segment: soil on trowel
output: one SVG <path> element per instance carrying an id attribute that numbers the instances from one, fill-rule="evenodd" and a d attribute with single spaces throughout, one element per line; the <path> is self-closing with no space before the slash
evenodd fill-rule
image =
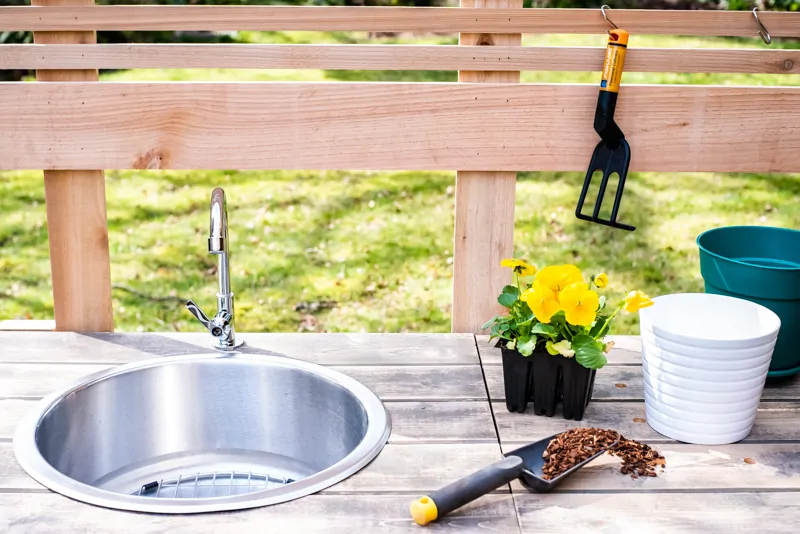
<path id="1" fill-rule="evenodd" d="M 633 479 L 641 476 L 652 477 L 658 476 L 655 468 L 667 466 L 664 457 L 647 445 L 634 440 L 630 440 L 613 430 L 594 428 L 575 428 L 562 433 L 553 438 L 543 454 L 544 461 L 542 478 L 550 480 L 561 474 L 619 440 L 616 444 L 606 452 L 622 460 L 621 473 L 630 474 Z"/>

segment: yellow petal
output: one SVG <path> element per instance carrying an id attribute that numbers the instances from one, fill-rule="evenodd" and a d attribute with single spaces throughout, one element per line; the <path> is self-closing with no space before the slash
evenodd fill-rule
<path id="1" fill-rule="evenodd" d="M 654 303 L 644 292 L 638 290 L 632 291 L 625 297 L 625 311 L 632 313 L 639 311 L 640 309 L 652 306 Z"/>
<path id="2" fill-rule="evenodd" d="M 606 287 L 609 281 L 607 274 L 603 273 L 599 273 L 601 274 L 596 275 L 594 282 L 595 284 L 598 288 L 602 288 Z"/>
<path id="3" fill-rule="evenodd" d="M 566 309 L 565 310 L 565 316 L 568 323 L 575 326 L 589 326 L 596 319 L 596 312 L 582 306 Z"/>
<path id="4" fill-rule="evenodd" d="M 516 260 L 512 258 L 507 258 L 509 259 L 503 259 L 501 262 L 501 266 L 506 267 L 512 268 L 515 267 L 518 260 Z"/>

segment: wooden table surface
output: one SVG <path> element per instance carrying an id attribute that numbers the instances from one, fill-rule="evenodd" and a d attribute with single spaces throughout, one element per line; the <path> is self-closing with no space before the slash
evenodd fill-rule
<path id="1" fill-rule="evenodd" d="M 389 443 L 371 464 L 352 477 L 320 493 L 284 504 L 237 512 L 180 516 L 128 513 L 91 506 L 62 497 L 39 485 L 20 468 L 13 455 L 12 438 L 17 421 L 43 396 L 83 376 L 114 365 L 161 356 L 209 352 L 207 334 L 86 334 L 43 332 L 0 332 L 0 533 L 156 533 L 343 532 L 347 534 L 455 530 L 461 532 L 673 533 L 796 532 L 800 521 L 800 377 L 766 387 L 753 433 L 739 444 L 712 447 L 677 443 L 656 433 L 645 423 L 638 338 L 619 337 L 608 366 L 597 373 L 593 399 L 582 422 L 507 412 L 505 407 L 499 350 L 489 345 L 486 337 L 463 334 L 245 334 L 247 352 L 285 355 L 336 368 L 366 384 L 382 398 L 392 416 L 393 428 Z M 620 473 L 617 459 L 602 457 L 549 494 L 530 494 L 515 482 L 424 528 L 415 525 L 408 514 L 409 501 L 494 461 L 517 446 L 578 425 L 611 428 L 655 446 L 667 459 L 667 469 L 660 477 L 634 480 Z"/>

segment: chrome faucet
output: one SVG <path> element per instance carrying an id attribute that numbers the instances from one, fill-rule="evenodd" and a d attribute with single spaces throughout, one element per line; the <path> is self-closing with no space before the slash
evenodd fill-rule
<path id="1" fill-rule="evenodd" d="M 219 290 L 217 294 L 217 314 L 211 319 L 190 299 L 186 304 L 187 308 L 209 331 L 214 339 L 212 346 L 218 350 L 227 351 L 234 350 L 244 344 L 241 339 L 237 339 L 234 326 L 234 295 L 231 291 L 230 282 L 228 247 L 228 234 L 227 211 L 224 191 L 220 188 L 215 188 L 211 194 L 210 215 L 210 235 L 208 241 L 208 247 L 209 253 L 218 256 L 218 270 Z"/>

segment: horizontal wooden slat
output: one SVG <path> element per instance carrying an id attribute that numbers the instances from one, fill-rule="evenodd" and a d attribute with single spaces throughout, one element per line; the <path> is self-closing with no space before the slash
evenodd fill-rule
<path id="1" fill-rule="evenodd" d="M 560 534 L 566 532 L 578 534 L 601 533 L 605 534 L 638 532 L 650 534 L 699 533 L 707 534 L 750 533 L 794 534 L 800 521 L 800 492 L 726 492 L 722 493 L 694 492 L 687 493 L 597 494 L 557 494 L 537 495 L 524 492 L 514 496 L 523 534 Z"/>
<path id="2" fill-rule="evenodd" d="M 483 466 L 488 465 L 501 458 L 500 447 L 495 443 L 454 444 L 387 444 L 376 458 L 366 467 L 354 475 L 324 491 L 327 495 L 356 492 L 376 493 L 381 492 L 426 492 L 450 483 Z M 28 476 L 15 459 L 12 442 L 0 442 L 0 490 L 39 489 L 44 487 Z M 509 492 L 508 486 L 504 486 L 496 492 Z"/>
<path id="3" fill-rule="evenodd" d="M 594 386 L 592 399 L 603 401 L 644 401 L 644 386 L 643 371 L 641 366 L 607 366 L 597 371 Z M 768 381 L 761 396 L 761 401 L 769 401 L 800 400 L 800 376 L 796 375 L 783 381 L 775 382 Z M 501 366 L 484 366 L 487 387 L 492 400 L 504 400 L 505 396 L 504 390 L 503 371 Z M 534 410 L 529 403 L 529 410 Z"/>
<path id="4" fill-rule="evenodd" d="M 402 400 L 481 400 L 487 397 L 480 366 L 459 366 L 342 366 L 335 369 L 358 380 L 374 391 L 383 401 Z M 41 397 L 93 373 L 107 369 L 109 365 L 29 364 L 0 364 L 0 397 L 22 398 Z"/>
<path id="5" fill-rule="evenodd" d="M 391 414 L 392 424 L 391 443 L 449 442 L 497 442 L 489 404 L 485 401 L 414 402 L 390 402 L 384 403 Z M 17 399 L 0 399 L 0 440 L 12 438 L 15 429 L 23 416 L 36 410 L 38 401 Z"/>
<path id="6" fill-rule="evenodd" d="M 527 414 L 510 413 L 503 402 L 497 402 L 493 405 L 498 433 L 503 442 L 532 442 L 574 427 L 589 427 L 612 428 L 620 432 L 628 438 L 652 443 L 672 441 L 651 428 L 646 421 L 645 406 L 644 402 L 616 402 L 590 403 L 582 420 L 578 421 L 564 419 L 559 408 L 554 417 L 535 416 L 531 409 Z M 793 441 L 800 443 L 800 402 L 762 402 L 758 410 L 756 420 L 751 433 L 744 440 L 762 442 Z"/>
<path id="7" fill-rule="evenodd" d="M 394 494 L 362 496 L 342 495 L 313 495 L 278 505 L 258 508 L 239 512 L 185 515 L 159 515 L 132 513 L 92 506 L 65 498 L 56 494 L 0 494 L 0 525 L 12 525 L 9 534 L 50 534 L 55 531 L 86 534 L 160 534 L 174 532 L 198 534 L 215 534 L 223 532 L 242 534 L 280 533 L 325 534 L 367 533 L 374 534 L 407 534 L 417 529 L 409 513 L 409 505 L 413 495 Z M 512 496 L 507 494 L 485 496 L 451 513 L 443 520 L 425 527 L 424 533 L 456 532 L 464 534 L 508 533 L 515 534 L 519 532 Z"/>
<path id="8" fill-rule="evenodd" d="M 471 334 L 428 334 L 328 333 L 318 336 L 296 333 L 256 333 L 246 332 L 240 334 L 247 344 L 242 349 L 244 353 L 286 356 L 325 365 L 475 365 L 479 364 L 474 338 Z M 123 364 L 161 356 L 173 356 L 215 352 L 209 347 L 209 332 L 155 333 L 90 333 L 54 332 L 46 334 L 31 332 L 0 332 L 0 345 L 8 349 L 0 352 L 0 362 L 29 363 Z"/>
<path id="9" fill-rule="evenodd" d="M 0 114 L 3 118 L 4 135 L 0 137 L 0 169 L 126 169 L 441 169 L 513 171 L 536 170 L 585 170 L 598 138 L 592 127 L 598 90 L 595 85 L 352 83 L 0 83 Z M 790 172 L 800 170 L 800 87 L 628 86 L 622 88 L 616 117 L 632 148 L 632 171 Z M 465 128 L 464 124 L 478 124 L 481 128 Z"/>
<path id="10" fill-rule="evenodd" d="M 263 30 L 376 31 L 506 33 L 604 33 L 609 29 L 598 9 L 495 9 L 489 10 L 466 8 L 244 6 L 110 6 L 76 7 L 43 8 L 11 7 L 0 8 L 0 30 L 66 31 L 71 30 Z M 618 26 L 636 34 L 719 35 L 757 38 L 758 28 L 752 13 L 744 11 L 610 10 L 608 15 Z M 800 36 L 800 13 L 761 12 L 759 17 L 773 37 Z"/>
<path id="11" fill-rule="evenodd" d="M 182 68 L 303 69 L 347 70 L 449 70 L 514 71 L 601 71 L 605 49 L 600 47 L 538 47 L 399 45 L 341 45 L 179 44 L 115 44 L 75 46 L 71 45 L 33 45 L 0 45 L 0 69 L 90 69 Z M 632 72 L 769 73 L 779 74 L 800 72 L 800 50 L 725 49 L 642 49 L 630 48 L 626 57 L 625 70 Z"/>

